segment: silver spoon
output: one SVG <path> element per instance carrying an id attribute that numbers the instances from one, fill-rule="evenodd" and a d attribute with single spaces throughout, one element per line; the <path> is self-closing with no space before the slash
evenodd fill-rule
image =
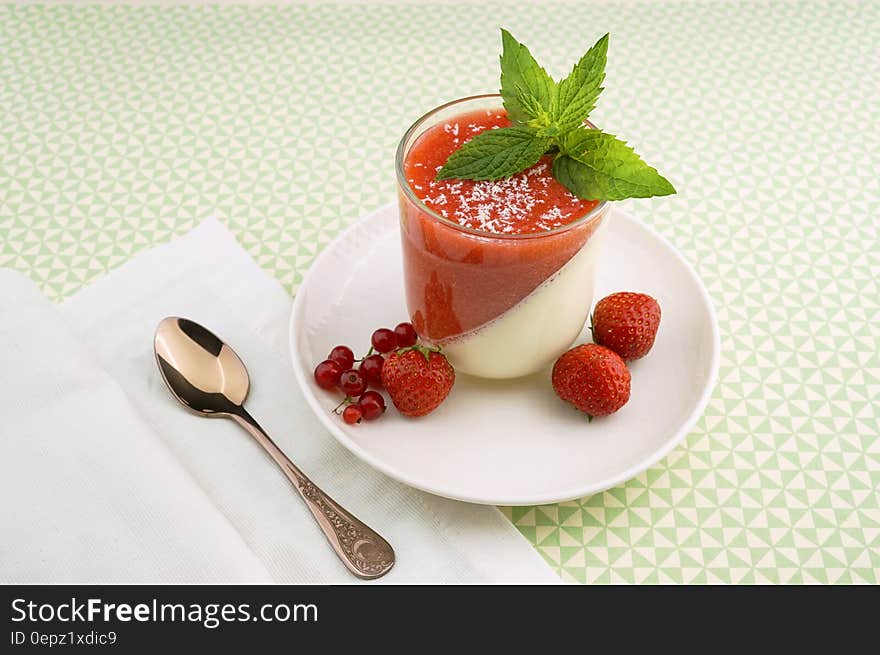
<path id="1" fill-rule="evenodd" d="M 159 369 L 172 394 L 185 406 L 203 416 L 230 418 L 246 430 L 279 466 L 303 499 L 336 553 L 351 573 L 361 578 L 374 579 L 386 574 L 395 563 L 395 554 L 389 543 L 318 488 L 278 447 L 243 407 L 249 388 L 249 376 L 243 363 L 231 348 L 203 326 L 184 318 L 168 317 L 159 322 L 154 339 L 154 349 Z"/>

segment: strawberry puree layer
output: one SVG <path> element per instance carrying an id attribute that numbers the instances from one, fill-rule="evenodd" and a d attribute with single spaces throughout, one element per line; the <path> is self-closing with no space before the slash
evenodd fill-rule
<path id="1" fill-rule="evenodd" d="M 402 239 L 408 307 L 417 332 L 435 343 L 446 343 L 485 327 L 529 296 L 578 253 L 601 223 L 601 216 L 555 232 L 548 232 L 575 222 L 593 209 L 597 202 L 579 200 L 553 178 L 547 158 L 520 174 L 502 181 L 435 180 L 436 173 L 452 152 L 481 131 L 510 124 L 502 110 L 468 112 L 431 127 L 416 140 L 405 158 L 404 172 L 411 189 L 427 207 L 465 230 L 435 218 L 401 192 Z M 571 303 L 589 303 L 589 298 L 570 298 Z"/>
<path id="2" fill-rule="evenodd" d="M 519 174 L 498 181 L 481 181 L 450 179 L 436 180 L 436 176 L 452 152 L 481 132 L 511 125 L 504 110 L 479 110 L 466 113 L 432 127 L 419 137 L 406 157 L 405 172 L 408 183 L 420 200 L 436 213 L 467 228 L 497 234 L 524 234 L 545 232 L 573 222 L 591 211 L 599 202 L 579 199 L 551 175 L 551 157 L 544 157 L 535 165 Z"/>

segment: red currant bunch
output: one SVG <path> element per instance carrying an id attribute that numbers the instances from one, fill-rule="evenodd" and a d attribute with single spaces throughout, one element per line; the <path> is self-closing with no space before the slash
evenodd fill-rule
<path id="1" fill-rule="evenodd" d="M 397 325 L 394 329 L 380 328 L 374 331 L 371 337 L 371 347 L 367 355 L 360 359 L 356 359 L 353 349 L 345 345 L 339 345 L 333 348 L 326 359 L 318 364 L 314 371 L 315 382 L 321 388 L 327 390 L 338 390 L 345 394 L 345 398 L 333 411 L 341 416 L 345 424 L 354 425 L 364 420 L 371 421 L 380 417 L 386 410 L 385 397 L 379 392 L 368 387 L 381 387 L 382 370 L 385 360 L 384 354 L 416 344 L 418 336 L 411 323 L 405 322 Z"/>

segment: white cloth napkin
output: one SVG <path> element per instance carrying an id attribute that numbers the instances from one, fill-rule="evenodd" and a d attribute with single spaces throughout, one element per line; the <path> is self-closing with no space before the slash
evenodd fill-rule
<path id="1" fill-rule="evenodd" d="M 144 253 L 55 307 L 28 280 L 13 271 L 0 270 L 0 526 L 0 581 L 27 583 L 86 582 L 238 582 L 345 583 L 355 581 L 338 561 L 289 483 L 245 432 L 229 421 L 205 419 L 186 412 L 170 395 L 159 376 L 152 352 L 152 334 L 161 317 L 178 314 L 203 323 L 231 344 L 249 368 L 252 385 L 247 407 L 287 454 L 332 496 L 386 537 L 395 548 L 399 561 L 384 581 L 400 583 L 559 582 L 552 570 L 496 509 L 446 500 L 405 487 L 368 467 L 335 442 L 312 416 L 295 382 L 287 354 L 286 335 L 291 300 L 278 283 L 256 265 L 221 224 L 210 219 L 184 237 Z"/>

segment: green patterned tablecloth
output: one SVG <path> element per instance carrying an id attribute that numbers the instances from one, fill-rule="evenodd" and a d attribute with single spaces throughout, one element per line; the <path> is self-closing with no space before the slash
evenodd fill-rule
<path id="1" fill-rule="evenodd" d="M 689 437 L 662 462 L 625 485 L 573 503 L 503 510 L 564 579 L 591 582 L 878 582 L 880 578 L 880 439 L 878 433 L 880 310 L 880 129 L 880 3 L 829 2 L 782 3 L 635 2 L 513 6 L 512 2 L 466 6 L 150 7 L 0 7 L 0 264 L 27 272 L 57 301 L 149 246 L 186 232 L 209 214 L 223 219 L 253 256 L 293 293 L 317 252 L 349 222 L 394 198 L 393 152 L 404 129 L 422 112 L 448 99 L 497 89 L 498 26 L 510 28 L 558 77 L 605 30 L 612 33 L 608 78 L 594 121 L 632 142 L 675 183 L 680 193 L 672 198 L 625 202 L 626 208 L 661 231 L 697 266 L 716 304 L 723 336 L 720 380 L 705 414 Z"/>

